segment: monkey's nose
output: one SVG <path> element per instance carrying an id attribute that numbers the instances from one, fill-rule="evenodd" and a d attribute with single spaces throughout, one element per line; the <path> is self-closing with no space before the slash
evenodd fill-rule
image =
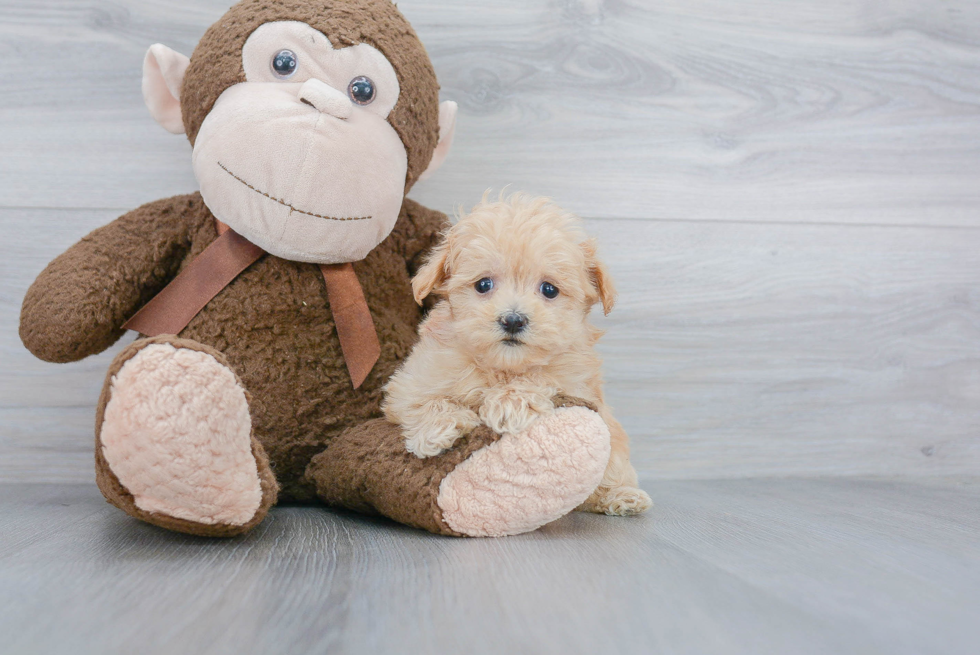
<path id="1" fill-rule="evenodd" d="M 348 119 L 352 113 L 352 103 L 344 93 L 317 79 L 309 79 L 299 89 L 299 99 L 303 102 L 312 106 L 321 112 L 342 119 Z"/>
<path id="2" fill-rule="evenodd" d="M 526 327 L 528 320 L 526 316 L 522 314 L 514 312 L 511 312 L 498 319 L 505 332 L 512 335 L 520 332 Z"/>

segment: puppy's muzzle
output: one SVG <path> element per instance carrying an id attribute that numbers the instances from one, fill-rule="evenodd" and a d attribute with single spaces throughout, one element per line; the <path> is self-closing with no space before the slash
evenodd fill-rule
<path id="1" fill-rule="evenodd" d="M 517 335 L 525 329 L 528 323 L 528 318 L 523 314 L 515 312 L 510 312 L 498 318 L 498 322 L 506 333 L 510 335 Z"/>

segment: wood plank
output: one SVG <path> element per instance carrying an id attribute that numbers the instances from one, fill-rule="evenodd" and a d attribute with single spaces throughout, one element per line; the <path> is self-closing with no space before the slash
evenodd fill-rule
<path id="1" fill-rule="evenodd" d="M 325 652 L 338 653 L 742 653 L 972 653 L 979 635 L 975 617 L 980 605 L 980 526 L 977 513 L 980 485 L 849 480 L 744 480 L 647 483 L 658 504 L 646 518 L 626 519 L 574 514 L 529 535 L 493 540 L 440 538 L 390 523 L 317 508 L 276 508 L 258 529 L 241 539 L 207 540 L 169 533 L 138 522 L 107 506 L 92 486 L 5 485 L 0 498 L 0 626 L 9 652 L 263 653 Z"/>
<path id="2" fill-rule="evenodd" d="M 661 477 L 975 473 L 980 462 L 980 302 L 976 282 L 980 273 L 980 232 L 975 230 L 803 225 L 788 226 L 678 222 L 593 222 L 622 290 L 622 302 L 605 323 L 608 333 L 603 344 L 610 402 L 635 438 L 635 459 L 644 471 Z"/>
<path id="3" fill-rule="evenodd" d="M 484 189 L 506 185 L 556 197 L 572 209 L 591 217 L 977 225 L 980 165 L 980 4 L 966 0 L 937 3 L 834 0 L 820 3 L 777 0 L 705 0 L 661 2 L 584 0 L 505 0 L 489 3 L 406 0 L 399 4 L 428 46 L 443 85 L 443 95 L 462 104 L 456 147 L 442 173 L 416 189 L 415 197 L 443 211 L 476 201 Z M 0 74 L 0 134 L 5 156 L 0 162 L 0 206 L 127 208 L 195 188 L 186 141 L 155 126 L 142 106 L 139 89 L 140 62 L 148 45 L 159 40 L 188 53 L 204 30 L 227 7 L 227 0 L 156 2 L 117 0 L 96 5 L 63 0 L 1 1 L 0 42 L 8 64 Z"/>
<path id="4" fill-rule="evenodd" d="M 775 225 L 616 220 L 594 220 L 586 225 L 597 236 L 620 289 L 620 303 L 608 319 L 595 318 L 608 332 L 601 345 L 610 402 L 634 439 L 634 461 L 641 471 L 659 478 L 694 478 L 805 475 L 949 475 L 975 472 L 980 466 L 980 306 L 976 282 L 980 277 L 980 230 L 817 225 Z M 0 230 L 11 254 L 0 262 L 0 424 L 0 480 L 90 481 L 91 417 L 112 352 L 71 366 L 37 362 L 16 339 L 17 314 L 25 290 L 46 262 L 88 230 L 115 217 L 110 211 L 16 210 L 0 210 Z M 35 239 L 37 225 L 45 226 L 46 239 Z"/>

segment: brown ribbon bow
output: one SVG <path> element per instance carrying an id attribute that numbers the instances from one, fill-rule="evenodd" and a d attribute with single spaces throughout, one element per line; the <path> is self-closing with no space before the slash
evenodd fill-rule
<path id="1" fill-rule="evenodd" d="M 149 336 L 165 334 L 179 334 L 206 305 L 241 273 L 262 256 L 266 252 L 220 222 L 218 225 L 219 237 L 186 267 L 161 291 L 122 326 Z M 375 327 L 360 284 L 351 263 L 330 265 L 320 265 L 344 358 L 355 390 L 361 386 L 380 356 L 380 345 Z"/>

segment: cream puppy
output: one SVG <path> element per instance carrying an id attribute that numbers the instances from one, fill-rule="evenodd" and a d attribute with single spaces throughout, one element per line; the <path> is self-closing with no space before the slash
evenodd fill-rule
<path id="1" fill-rule="evenodd" d="M 611 433 L 611 457 L 600 486 L 579 509 L 616 515 L 636 514 L 650 508 L 650 497 L 637 486 L 637 475 L 629 460 L 628 437 L 603 400 L 601 362 L 594 347 L 602 332 L 587 322 L 591 308 L 601 301 L 606 314 L 611 310 L 616 292 L 605 266 L 597 259 L 595 240 L 587 238 L 578 219 L 545 199 L 532 199 L 520 194 L 492 203 L 486 199 L 444 233 L 444 237 L 413 281 L 414 296 L 420 304 L 430 293 L 442 297 L 419 328 L 420 339 L 406 362 L 388 381 L 383 409 L 388 420 L 402 426 L 408 450 L 421 458 L 433 456 L 451 447 L 458 438 L 482 423 L 501 434 L 519 434 L 540 416 L 555 411 L 551 399 L 558 391 L 596 404 Z"/>

